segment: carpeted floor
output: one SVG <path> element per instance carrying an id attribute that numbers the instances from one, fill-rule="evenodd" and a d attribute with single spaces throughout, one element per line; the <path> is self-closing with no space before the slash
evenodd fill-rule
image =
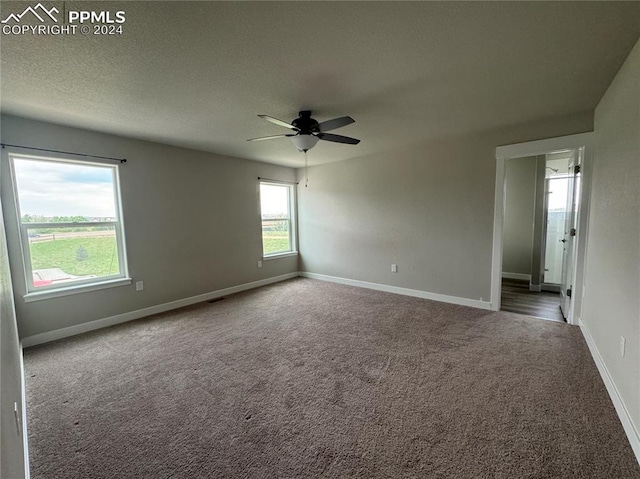
<path id="1" fill-rule="evenodd" d="M 25 350 L 32 478 L 306 478 L 319 477 L 398 478 L 640 478 L 640 470 L 579 329 L 569 325 L 299 278 L 241 294 Z"/>

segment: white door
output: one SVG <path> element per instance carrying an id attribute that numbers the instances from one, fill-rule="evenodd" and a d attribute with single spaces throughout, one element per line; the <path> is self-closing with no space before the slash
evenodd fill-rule
<path id="1" fill-rule="evenodd" d="M 576 239 L 578 210 L 580 194 L 580 174 L 581 150 L 576 150 L 569 162 L 568 173 L 569 171 L 567 190 L 567 202 L 564 232 L 563 238 L 560 240 L 563 244 L 563 251 L 560 299 L 560 308 L 564 318 L 568 321 L 571 317 L 572 301 L 572 296 L 576 256 Z"/>

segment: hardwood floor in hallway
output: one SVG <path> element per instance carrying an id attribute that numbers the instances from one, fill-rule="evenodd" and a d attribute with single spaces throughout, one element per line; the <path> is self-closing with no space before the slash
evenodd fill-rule
<path id="1" fill-rule="evenodd" d="M 501 310 L 561 322 L 565 322 L 559 307 L 560 297 L 559 293 L 545 292 L 535 292 L 529 291 L 529 283 L 526 281 L 510 279 L 503 279 L 501 293 Z"/>

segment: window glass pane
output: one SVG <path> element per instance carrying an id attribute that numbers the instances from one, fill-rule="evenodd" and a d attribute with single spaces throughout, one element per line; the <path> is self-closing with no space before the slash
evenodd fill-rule
<path id="1" fill-rule="evenodd" d="M 19 204 L 23 222 L 74 222 L 116 220 L 116 206 L 115 202 L 113 168 L 106 166 L 98 166 L 75 163 L 16 158 L 14 164 Z"/>
<path id="2" fill-rule="evenodd" d="M 262 184 L 261 187 L 261 205 L 262 219 L 283 218 L 289 218 L 289 187 L 285 186 L 269 185 Z"/>
<path id="3" fill-rule="evenodd" d="M 105 279 L 114 279 L 126 276 L 126 264 L 121 225 L 119 221 L 119 197 L 117 189 L 117 166 L 60 159 L 37 158 L 19 155 L 12 155 L 17 206 L 20 214 L 22 239 L 28 291 L 52 290 L 77 284 L 101 283 Z"/>
<path id="4" fill-rule="evenodd" d="M 263 254 L 266 255 L 283 252 L 291 251 L 290 232 L 290 224 L 288 220 L 263 220 L 262 223 L 263 247 Z"/>
<path id="5" fill-rule="evenodd" d="M 33 283 L 35 288 L 60 284 L 120 274 L 116 236 L 114 225 L 104 225 L 95 227 L 61 228 L 54 227 L 36 228 L 27 228 L 32 269 Z"/>
<path id="6" fill-rule="evenodd" d="M 274 254 L 293 251 L 293 247 L 292 221 L 290 208 L 291 204 L 291 187 L 287 185 L 260 184 L 260 193 L 262 220 L 262 228 L 263 254 L 266 256 Z"/>

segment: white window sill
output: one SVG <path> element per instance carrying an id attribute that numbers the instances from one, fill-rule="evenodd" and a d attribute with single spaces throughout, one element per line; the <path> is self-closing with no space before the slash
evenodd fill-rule
<path id="1" fill-rule="evenodd" d="M 110 280 L 98 283 L 87 284 L 58 288 L 54 290 L 37 291 L 29 293 L 23 296 L 24 300 L 26 303 L 77 294 L 121 286 L 129 285 L 133 282 L 131 278 L 118 278 L 120 279 Z"/>
<path id="2" fill-rule="evenodd" d="M 274 254 L 266 256 L 263 257 L 263 260 L 270 260 L 283 258 L 290 257 L 298 256 L 298 252 L 296 251 L 288 251 L 290 252 L 286 252 Z"/>

